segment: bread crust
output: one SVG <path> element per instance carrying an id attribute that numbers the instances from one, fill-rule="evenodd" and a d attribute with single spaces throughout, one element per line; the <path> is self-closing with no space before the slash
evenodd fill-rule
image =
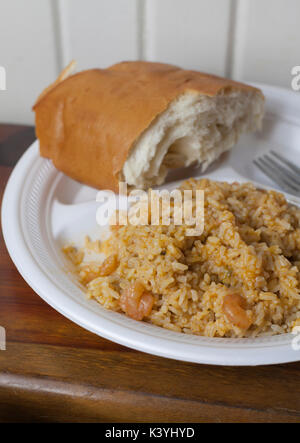
<path id="1" fill-rule="evenodd" d="M 184 93 L 200 93 L 207 96 L 214 96 L 222 91 L 239 90 L 262 92 L 253 87 L 227 79 L 194 71 L 184 70 L 172 65 L 139 61 L 137 62 L 122 62 L 105 69 L 92 69 L 75 74 L 55 84 L 41 96 L 33 108 L 36 116 L 36 135 L 39 140 L 41 156 L 51 159 L 56 167 L 74 179 L 99 189 L 110 189 L 117 192 L 120 173 L 129 154 L 136 141 L 156 117 L 164 111 L 174 99 Z"/>

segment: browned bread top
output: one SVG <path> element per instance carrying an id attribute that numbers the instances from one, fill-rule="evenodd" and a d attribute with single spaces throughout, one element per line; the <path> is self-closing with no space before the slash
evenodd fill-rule
<path id="1" fill-rule="evenodd" d="M 216 76 L 193 71 L 184 70 L 168 64 L 141 62 L 122 62 L 105 69 L 93 69 L 77 73 L 50 86 L 40 97 L 33 108 L 36 114 L 36 134 L 40 143 L 40 152 L 42 156 L 52 159 L 55 166 L 73 178 L 97 188 L 117 190 L 119 175 L 130 151 L 139 137 L 149 126 L 169 105 L 174 99 L 186 92 L 201 94 L 212 97 L 217 94 L 233 90 L 258 91 L 250 86 Z"/>

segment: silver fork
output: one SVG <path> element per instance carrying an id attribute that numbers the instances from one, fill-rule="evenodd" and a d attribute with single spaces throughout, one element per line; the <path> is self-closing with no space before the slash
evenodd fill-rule
<path id="1" fill-rule="evenodd" d="M 268 154 L 265 154 L 253 160 L 253 163 L 266 175 L 283 189 L 287 192 L 298 195 L 300 194 L 300 168 L 291 162 L 275 151 L 271 150 Z"/>

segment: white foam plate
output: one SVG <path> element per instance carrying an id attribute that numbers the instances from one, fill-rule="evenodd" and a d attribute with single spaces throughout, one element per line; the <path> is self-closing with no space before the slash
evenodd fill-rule
<path id="1" fill-rule="evenodd" d="M 70 179 L 55 169 L 50 161 L 39 157 L 37 141 L 29 147 L 16 166 L 7 184 L 2 207 L 2 222 L 4 238 L 11 257 L 19 271 L 34 291 L 56 310 L 84 328 L 110 340 L 141 351 L 170 358 L 192 362 L 222 365 L 253 365 L 289 362 L 300 360 L 300 351 L 293 350 L 292 341 L 295 337 L 291 334 L 251 339 L 209 338 L 176 333 L 144 322 L 137 322 L 121 314 L 107 310 L 92 300 L 86 300 L 85 295 L 72 274 L 68 272 L 66 260 L 61 251 L 61 247 L 70 241 L 78 242 L 88 233 L 94 238 L 100 235 L 100 228 L 96 222 L 96 190 L 82 185 Z M 262 88 L 265 95 L 267 112 L 262 133 L 244 137 L 232 152 L 223 156 L 205 175 L 214 179 L 241 180 L 251 180 L 268 186 L 277 187 L 257 171 L 250 161 L 259 153 L 271 148 L 284 150 L 284 154 L 295 162 L 299 158 L 300 146 L 300 117 L 300 105 L 299 94 L 278 88 L 264 85 L 256 85 Z M 184 174 L 198 176 L 200 172 L 194 169 Z"/>

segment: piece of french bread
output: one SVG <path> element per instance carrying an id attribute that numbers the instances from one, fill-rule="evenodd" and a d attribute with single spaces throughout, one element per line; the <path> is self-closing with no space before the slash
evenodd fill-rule
<path id="1" fill-rule="evenodd" d="M 259 89 L 216 76 L 181 69 L 167 64 L 137 61 L 119 63 L 108 68 L 87 70 L 68 77 L 70 66 L 66 69 L 57 81 L 43 92 L 33 108 L 36 114 L 36 134 L 40 143 L 40 155 L 51 159 L 56 167 L 74 179 L 100 189 L 118 190 L 118 181 L 125 181 L 132 186 L 143 189 L 163 183 L 170 168 L 188 166 L 194 163 L 201 165 L 203 170 L 223 152 L 229 150 L 237 141 L 241 133 L 256 130 L 261 126 L 265 98 Z"/>

